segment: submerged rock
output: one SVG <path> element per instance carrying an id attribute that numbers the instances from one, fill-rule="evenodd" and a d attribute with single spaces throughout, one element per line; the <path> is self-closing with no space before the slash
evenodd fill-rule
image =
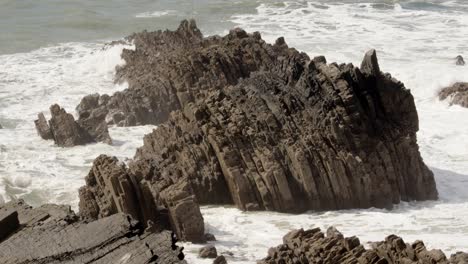
<path id="1" fill-rule="evenodd" d="M 462 56 L 460 55 L 459 55 L 455 58 L 456 60 L 456 65 L 462 66 L 465 65 L 465 62 Z"/>
<path id="2" fill-rule="evenodd" d="M 97 159 L 87 179 L 87 185 L 80 192 L 80 211 L 94 219 L 118 212 L 130 213 L 142 222 L 168 223 L 154 213 L 168 216 L 170 228 L 183 240 L 204 242 L 204 225 L 198 204 L 233 204 L 243 210 L 268 210 L 297 213 L 309 210 L 326 210 L 369 207 L 388 208 L 401 201 L 438 199 L 433 175 L 422 160 L 417 146 L 418 117 L 413 97 L 403 84 L 380 70 L 376 52 L 372 50 L 366 53 L 360 68 L 347 64 L 327 63 L 323 56 L 312 60 L 305 54 L 289 47 L 281 37 L 274 45 L 266 44 L 257 33 L 249 34 L 240 29 L 232 30 L 227 36 L 203 38 L 193 22 L 184 21 L 177 31 L 142 32 L 133 36 L 136 49 L 122 52 L 127 65 L 117 70 L 118 79 L 129 81 L 129 89 L 111 96 L 107 104 L 87 104 L 86 111 L 118 112 L 120 121 L 135 120 L 136 124 L 163 123 L 144 138 L 144 143 L 127 168 L 108 156 Z"/>
<path id="3" fill-rule="evenodd" d="M 468 107 L 468 83 L 459 82 L 454 84 L 453 85 L 442 89 L 439 93 L 439 99 L 442 100 L 448 99 L 451 105 L 455 104 L 464 107 Z"/>
<path id="4" fill-rule="evenodd" d="M 315 229 L 307 230 L 300 229 L 291 231 L 283 237 L 283 244 L 268 250 L 268 256 L 264 259 L 258 262 L 258 264 L 297 263 L 311 263 L 332 264 L 336 263 L 347 264 L 371 264 L 375 263 L 382 264 L 396 264 L 400 263 L 413 264 L 425 263 L 440 264 L 465 264 L 466 253 L 458 253 L 451 256 L 450 261 L 441 250 L 427 250 L 422 241 L 417 241 L 411 244 L 405 243 L 400 237 L 393 235 L 388 236 L 384 241 L 372 243 L 371 249 L 365 249 L 357 237 L 347 237 L 331 235 L 322 233 L 319 228 Z"/>
<path id="5" fill-rule="evenodd" d="M 153 263 L 185 263 L 182 249 L 177 246 L 171 233 L 166 231 L 159 233 L 144 232 L 143 228 L 137 221 L 133 221 L 130 216 L 121 213 L 92 222 L 79 221 L 78 217 L 67 206 L 45 205 L 34 209 L 21 201 L 16 201 L 0 206 L 0 216 L 5 211 L 14 211 L 15 221 L 20 224 L 7 238 L 0 237 L 0 263 L 4 264 L 29 263 L 74 263 L 78 264 L 87 263 L 132 263 L 136 264 Z M 0 229 L 2 233 L 7 228 L 11 229 L 12 225 L 7 225 L 0 220 Z"/>
<path id="6" fill-rule="evenodd" d="M 36 129 L 41 137 L 46 140 L 53 139 L 58 146 L 66 147 L 70 147 L 78 145 L 83 145 L 99 141 L 105 142 L 110 144 L 112 142 L 108 132 L 107 125 L 100 120 L 101 116 L 97 116 L 97 111 L 92 115 L 81 118 L 77 122 L 72 115 L 68 113 L 58 105 L 55 104 L 50 107 L 51 117 L 48 124 L 42 112 L 38 115 L 38 119 L 34 121 L 35 123 Z"/>
<path id="7" fill-rule="evenodd" d="M 202 258 L 213 258 L 213 259 L 217 257 L 217 251 L 215 247 L 216 246 L 210 245 L 208 246 L 202 247 L 199 252 L 199 257 Z"/>

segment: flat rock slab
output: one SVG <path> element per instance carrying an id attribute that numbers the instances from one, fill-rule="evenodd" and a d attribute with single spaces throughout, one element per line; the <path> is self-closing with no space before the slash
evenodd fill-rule
<path id="1" fill-rule="evenodd" d="M 0 209 L 0 211 L 17 208 L 17 219 L 21 224 L 21 228 L 12 234 L 6 240 L 0 241 L 0 264 L 25 263 L 133 263 L 186 263 L 181 248 L 177 247 L 172 233 L 167 231 L 159 233 L 144 232 L 143 228 L 137 221 L 133 221 L 130 216 L 120 213 L 89 223 L 79 221 L 72 211 L 63 206 L 47 205 L 34 209 L 21 201 L 9 203 Z M 4 230 L 5 226 L 0 224 L 0 230 Z"/>

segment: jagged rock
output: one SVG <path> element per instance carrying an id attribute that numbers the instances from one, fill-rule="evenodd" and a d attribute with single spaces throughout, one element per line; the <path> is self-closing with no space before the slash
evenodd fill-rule
<path id="1" fill-rule="evenodd" d="M 204 242 L 204 222 L 197 203 L 188 185 L 182 182 L 160 192 L 158 191 L 157 186 L 152 186 L 141 174 L 135 174 L 128 170 L 125 164 L 121 163 L 114 157 L 108 157 L 102 154 L 94 161 L 93 166 L 86 179 L 86 185 L 79 190 L 80 200 L 79 205 L 81 216 L 88 219 L 97 219 L 121 212 L 132 215 L 136 219 L 148 226 L 148 221 L 152 222 L 157 230 L 170 229 L 175 231 L 179 239 L 195 242 Z"/>
<path id="2" fill-rule="evenodd" d="M 468 83 L 458 82 L 450 86 L 442 89 L 439 93 L 439 99 L 442 100 L 449 99 L 451 105 L 455 104 L 464 107 L 468 107 Z"/>
<path id="3" fill-rule="evenodd" d="M 388 236 L 384 241 L 371 244 L 371 249 L 366 249 L 360 244 L 359 239 L 355 237 L 345 238 L 342 236 L 336 236 L 333 231 L 331 236 L 326 236 L 318 228 L 304 231 L 303 229 L 290 231 L 283 239 L 283 244 L 269 250 L 266 258 L 257 263 L 262 264 L 291 263 L 311 263 L 332 264 L 336 263 L 347 264 L 395 264 L 399 263 L 412 264 L 428 263 L 437 264 L 463 264 L 463 252 L 452 256 L 449 262 L 443 252 L 439 250 L 427 250 L 423 242 L 417 241 L 412 244 L 405 243 L 401 238 L 394 235 Z"/>
<path id="4" fill-rule="evenodd" d="M 181 249 L 175 244 L 175 240 L 171 233 L 166 231 L 159 233 L 150 233 L 144 232 L 140 224 L 132 220 L 130 216 L 122 214 L 117 214 L 90 223 L 79 221 L 75 214 L 67 206 L 46 205 L 33 209 L 22 201 L 14 201 L 0 207 L 0 212 L 6 210 L 15 211 L 21 227 L 4 240 L 0 240 L 0 263 L 4 264 L 29 263 L 119 263 L 186 263 Z M 5 229 L 4 223 L 0 222 L 0 231 Z"/>
<path id="5" fill-rule="evenodd" d="M 360 68 L 347 64 L 327 63 L 325 57 L 316 57 L 313 61 L 305 54 L 289 47 L 281 37 L 274 45 L 266 44 L 258 33 L 248 34 L 240 29 L 231 30 L 228 36 L 203 38 L 193 22 L 183 22 L 177 31 L 145 32 L 133 35 L 136 51 L 125 50 L 122 55 L 127 64 L 118 70 L 117 79 L 129 81 L 129 88 L 110 97 L 108 103 L 92 107 L 79 107 L 91 112 L 103 108 L 110 112 L 120 113 L 119 121 L 133 119 L 138 124 L 165 122 L 144 138 L 144 143 L 126 169 L 119 166 L 116 181 L 131 182 L 137 198 L 127 195 L 117 197 L 128 197 L 127 208 L 136 208 L 138 218 L 146 224 L 148 218 L 156 224 L 158 217 L 143 217 L 146 210 L 166 213 L 172 228 L 181 240 L 204 241 L 204 225 L 198 204 L 234 204 L 242 210 L 269 210 L 298 213 L 308 210 L 322 210 L 371 207 L 388 208 L 401 201 L 437 199 L 437 192 L 433 175 L 422 160 L 417 146 L 418 117 L 413 98 L 409 90 L 387 73 L 381 73 L 375 50 L 367 52 Z M 115 208 L 104 212 L 111 214 L 125 210 L 117 208 L 115 195 L 109 195 L 119 184 L 110 185 L 109 180 L 102 180 L 100 185 L 87 180 L 89 190 L 81 192 L 83 216 L 100 217 L 102 208 Z M 97 169 L 101 176 L 95 178 L 109 179 L 109 170 Z"/>
<path id="6" fill-rule="evenodd" d="M 48 140 L 54 139 L 54 137 L 45 117 L 43 113 L 39 113 L 38 115 L 38 119 L 34 121 L 35 123 L 36 129 L 38 133 L 43 139 Z"/>
<path id="7" fill-rule="evenodd" d="M 455 58 L 456 60 L 456 65 L 462 66 L 465 65 L 465 62 L 462 56 L 460 55 L 459 55 Z"/>
<path id="8" fill-rule="evenodd" d="M 199 257 L 202 258 L 215 258 L 219 255 L 217 255 L 217 251 L 215 247 L 216 246 L 211 245 L 207 245 L 209 246 L 202 247 L 199 252 Z"/>
<path id="9" fill-rule="evenodd" d="M 110 137 L 105 119 L 108 112 L 104 107 L 97 107 L 100 105 L 105 104 L 108 100 L 108 96 L 99 96 L 98 94 L 95 94 L 84 97 L 80 103 L 77 107 L 77 111 L 79 116 L 77 123 L 86 130 L 95 141 L 103 142 L 108 144 L 112 144 L 112 141 Z"/>
<path id="10" fill-rule="evenodd" d="M 56 103 L 50 107 L 51 117 L 48 124 L 42 112 L 38 114 L 38 119 L 34 121 L 39 135 L 44 139 L 53 139 L 58 146 L 66 147 L 70 147 L 78 145 L 83 145 L 97 141 L 101 141 L 109 144 L 113 143 L 109 135 L 106 123 L 101 121 L 103 115 L 96 111 L 91 114 L 87 115 L 84 111 L 80 113 L 80 120 L 75 121 L 74 117 L 58 105 Z"/>
<path id="11" fill-rule="evenodd" d="M 227 262 L 224 256 L 220 255 L 222 256 L 217 256 L 213 262 L 213 264 L 227 264 Z"/>
<path id="12" fill-rule="evenodd" d="M 0 241 L 1 241 L 7 237 L 19 228 L 18 214 L 16 211 L 8 210 L 4 210 L 0 209 Z"/>

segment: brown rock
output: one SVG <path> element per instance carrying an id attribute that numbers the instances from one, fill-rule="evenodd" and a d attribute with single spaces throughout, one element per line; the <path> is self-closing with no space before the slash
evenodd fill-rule
<path id="1" fill-rule="evenodd" d="M 442 89 L 439 93 L 439 99 L 442 100 L 448 99 L 449 100 L 451 105 L 455 104 L 459 105 L 463 107 L 468 107 L 468 83 L 463 83 L 459 82 L 454 84 L 453 85 Z"/>
<path id="2" fill-rule="evenodd" d="M 443 252 L 439 250 L 434 250 L 428 251 L 422 242 L 416 242 L 411 245 L 407 244 L 399 237 L 392 235 L 386 238 L 385 241 L 373 243 L 372 249 L 366 249 L 359 243 L 359 239 L 355 237 L 347 238 L 335 235 L 339 231 L 335 230 L 326 236 L 321 232 L 314 229 L 305 231 L 301 229 L 289 232 L 285 237 L 294 234 L 294 244 L 289 240 L 283 244 L 269 250 L 267 257 L 257 263 L 259 264 L 288 263 L 315 263 L 332 264 L 336 263 L 347 264 L 416 264 L 424 263 L 441 264 L 450 264 Z M 465 253 L 458 253 L 452 256 L 450 263 L 455 263 L 460 264 L 464 262 Z"/>
<path id="3" fill-rule="evenodd" d="M 202 247 L 199 252 L 199 257 L 202 258 L 216 258 L 217 256 L 217 252 L 216 248 L 212 245 L 207 246 L 203 247 Z"/>
<path id="4" fill-rule="evenodd" d="M 227 264 L 227 261 L 225 257 L 221 255 L 222 256 L 217 256 L 213 262 L 213 264 Z"/>
<path id="5" fill-rule="evenodd" d="M 464 66 L 465 64 L 465 62 L 462 56 L 460 55 L 459 55 L 455 58 L 456 60 L 456 65 L 460 66 Z"/>
<path id="6" fill-rule="evenodd" d="M 0 241 L 0 263 L 5 264 L 28 263 L 68 263 L 72 264 L 91 263 L 97 264 L 118 263 L 132 263 L 136 264 L 153 263 L 185 263 L 182 249 L 175 244 L 175 240 L 170 232 L 150 233 L 144 231 L 139 223 L 132 220 L 130 216 L 121 213 L 92 222 L 81 222 L 67 206 L 45 205 L 34 209 L 21 201 L 16 201 L 0 206 L 0 212 L 11 211 L 17 212 L 16 221 L 22 226 L 5 239 Z M 0 228 L 2 232 L 9 226 L 0 220 Z"/>
<path id="7" fill-rule="evenodd" d="M 177 31 L 144 32 L 132 35 L 137 49 L 124 51 L 122 55 L 127 64 L 117 70 L 117 79 L 129 81 L 129 89 L 113 95 L 100 103 L 96 96 L 86 99 L 79 110 L 108 112 L 106 119 L 123 124 L 160 124 L 159 128 L 144 137 L 144 145 L 139 149 L 127 168 L 112 165 L 109 169 L 99 169 L 99 161 L 92 169 L 96 179 L 103 179 L 101 185 L 88 180 L 89 191 L 82 191 L 83 215 L 102 217 L 103 207 L 105 215 L 126 210 L 144 223 L 150 220 L 157 225 L 167 223 L 160 217 L 167 216 L 171 228 L 181 240 L 204 241 L 204 225 L 198 204 L 233 204 L 243 210 L 270 210 L 295 213 L 310 210 L 325 210 L 374 207 L 387 208 L 402 201 L 437 199 L 437 192 L 433 175 L 422 160 L 417 146 L 418 117 L 413 97 L 403 84 L 380 70 L 375 50 L 366 53 L 360 69 L 350 64 L 327 64 L 324 56 L 311 60 L 307 55 L 289 47 L 282 38 L 273 45 L 265 43 L 258 33 L 249 34 L 239 29 L 232 30 L 227 36 L 203 38 L 193 22 L 184 21 Z M 137 194 L 120 195 L 121 191 L 115 191 L 121 181 Z M 349 240 L 347 248 L 359 248 L 354 240 Z M 156 211 L 160 216 L 150 215 Z M 118 203 L 127 204 L 118 208 Z"/>
<path id="8" fill-rule="evenodd" d="M 42 138 L 46 140 L 54 139 L 53 136 L 52 131 L 51 131 L 46 119 L 45 118 L 43 113 L 39 113 L 38 115 L 38 119 L 34 121 L 35 123 L 36 129 L 38 133 L 41 137 Z"/>
<path id="9" fill-rule="evenodd" d="M 41 112 L 35 122 L 36 128 L 40 136 L 44 139 L 53 139 L 58 146 L 66 147 L 70 147 L 78 145 L 83 145 L 99 141 L 111 144 L 112 142 L 108 132 L 107 125 L 104 120 L 105 116 L 96 111 L 89 115 L 82 113 L 80 120 L 76 121 L 72 115 L 68 113 L 62 108 L 56 104 L 50 107 L 51 117 L 48 124 L 43 114 Z"/>
<path id="10" fill-rule="evenodd" d="M 16 211 L 8 210 L 1 210 L 0 208 L 0 241 L 2 241 L 19 228 L 18 214 Z"/>

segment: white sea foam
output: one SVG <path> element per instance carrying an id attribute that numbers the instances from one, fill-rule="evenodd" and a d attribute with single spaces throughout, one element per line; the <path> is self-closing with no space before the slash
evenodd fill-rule
<path id="1" fill-rule="evenodd" d="M 146 12 L 140 13 L 134 16 L 137 18 L 147 18 L 160 17 L 174 14 L 177 12 L 173 10 L 164 10 L 166 11 L 162 11 Z"/>
<path id="2" fill-rule="evenodd" d="M 132 46 L 108 46 L 104 50 L 102 44 L 82 43 L 68 43 L 57 46 L 42 48 L 26 54 L 0 55 L 0 122 L 4 127 L 0 132 L 0 201 L 16 198 L 23 198 L 33 205 L 37 205 L 49 202 L 71 204 L 75 209 L 78 201 L 77 189 L 84 184 L 84 178 L 94 158 L 101 153 L 115 155 L 122 159 L 133 156 L 136 148 L 141 145 L 143 136 L 154 128 L 149 126 L 130 128 L 111 128 L 110 133 L 115 142 L 111 146 L 102 143 L 70 148 L 61 148 L 54 146 L 53 142 L 41 140 L 35 130 L 33 120 L 37 117 L 37 113 L 43 111 L 48 117 L 48 109 L 51 104 L 58 103 L 68 111 L 72 113 L 83 96 L 93 93 L 111 93 L 126 88 L 126 84 L 120 85 L 113 85 L 113 77 L 116 65 L 124 63 L 119 56 L 123 48 L 132 48 Z"/>

